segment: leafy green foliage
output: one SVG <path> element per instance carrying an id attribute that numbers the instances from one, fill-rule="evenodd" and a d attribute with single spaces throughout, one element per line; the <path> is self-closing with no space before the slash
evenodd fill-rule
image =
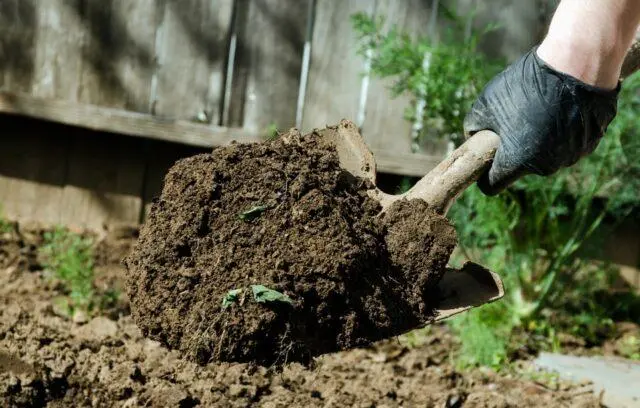
<path id="1" fill-rule="evenodd" d="M 465 367 L 480 365 L 498 368 L 507 361 L 509 349 L 509 334 L 517 323 L 509 309 L 509 305 L 504 302 L 495 302 L 459 315 L 450 320 L 449 324 L 460 340 L 461 346 L 457 359 L 458 366 Z M 506 281 L 506 288 L 510 287 Z"/>
<path id="2" fill-rule="evenodd" d="M 267 303 L 278 302 L 292 304 L 292 300 L 286 295 L 282 293 L 272 289 L 266 287 L 262 285 L 252 285 L 251 287 L 254 299 L 259 303 Z"/>
<path id="3" fill-rule="evenodd" d="M 385 31 L 385 19 L 383 15 L 375 19 L 364 13 L 357 13 L 351 16 L 352 25 L 360 43 L 357 53 L 366 58 L 370 57 L 371 74 L 381 78 L 394 78 L 391 90 L 393 97 L 406 93 L 412 96 L 415 101 L 420 99 L 426 101 L 426 108 L 423 114 L 425 128 L 456 141 L 462 140 L 462 123 L 464 115 L 485 83 L 502 68 L 503 64 L 499 61 L 490 60 L 476 51 L 477 45 L 482 36 L 496 27 L 490 25 L 484 32 L 472 32 L 468 38 L 459 38 L 459 33 L 465 32 L 463 20 L 449 11 L 447 15 L 450 26 L 444 39 L 436 42 L 428 37 L 413 38 L 409 33 L 403 32 L 394 26 Z M 415 121 L 417 113 L 414 108 L 409 108 L 406 113 L 406 120 Z M 421 136 L 426 137 L 426 129 Z"/>
<path id="4" fill-rule="evenodd" d="M 13 227 L 12 223 L 5 219 L 3 215 L 2 208 L 0 205 L 0 233 L 8 233 L 12 231 Z"/>
<path id="5" fill-rule="evenodd" d="M 396 191 L 396 194 L 403 194 L 407 192 L 412 186 L 412 181 L 410 177 L 403 177 Z"/>
<path id="6" fill-rule="evenodd" d="M 267 210 L 269 206 L 263 205 L 257 205 L 241 213 L 240 213 L 238 217 L 242 220 L 246 222 L 249 222 L 254 220 L 261 216 L 263 212 Z"/>
<path id="7" fill-rule="evenodd" d="M 581 338 L 588 344 L 598 344 L 612 332 L 613 324 L 612 315 L 634 301 L 620 299 L 614 304 L 601 302 L 598 295 L 606 292 L 618 270 L 605 264 L 595 264 L 589 259 L 596 256 L 607 231 L 602 224 L 606 216 L 613 223 L 624 220 L 637 203 L 640 193 L 638 156 L 640 158 L 640 128 L 637 123 L 637 113 L 640 109 L 640 75 L 636 75 L 624 83 L 620 99 L 618 116 L 612 123 L 596 151 L 571 168 L 565 169 L 550 177 L 527 176 L 518 181 L 512 189 L 496 197 L 485 197 L 475 186 L 467 190 L 452 208 L 449 215 L 458 228 L 462 257 L 482 264 L 498 272 L 513 284 L 507 286 L 508 294 L 503 303 L 508 306 L 505 313 L 510 314 L 515 327 L 536 327 L 539 334 L 548 338 L 545 348 L 552 346 L 554 333 L 562 331 Z M 473 311 L 464 317 L 496 329 L 496 322 L 482 319 L 479 312 Z M 502 356 L 502 349 L 496 349 L 496 356 Z"/>
<path id="8" fill-rule="evenodd" d="M 532 333 L 541 348 L 557 348 L 559 331 L 581 337 L 588 343 L 597 343 L 610 331 L 614 314 L 630 313 L 637 298 L 618 298 L 615 302 L 605 301 L 601 295 L 606 292 L 616 268 L 592 262 L 607 231 L 603 223 L 606 218 L 609 224 L 624 220 L 638 204 L 640 195 L 640 126 L 637 117 L 640 110 L 640 73 L 626 79 L 621 92 L 618 113 L 595 152 L 570 168 L 562 170 L 550 177 L 527 176 L 521 179 L 510 189 L 495 197 L 484 196 L 476 186 L 470 187 L 457 201 L 448 214 L 458 230 L 459 247 L 452 259 L 453 264 L 469 259 L 500 273 L 508 292 L 503 300 L 472 310 L 449 321 L 462 341 L 460 364 L 498 366 L 508 358 L 515 334 L 523 331 Z M 452 13 L 448 16 L 451 29 L 437 44 L 426 38 L 416 39 L 394 27 L 384 32 L 384 17 L 374 19 L 364 14 L 352 15 L 352 23 L 360 41 L 359 54 L 371 60 L 371 74 L 383 78 L 393 78 L 392 95 L 408 94 L 427 103 L 423 118 L 418 118 L 415 111 L 408 111 L 405 117 L 412 122 L 422 119 L 425 127 L 458 144 L 462 141 L 462 120 L 481 89 L 505 65 L 504 61 L 489 60 L 477 52 L 477 45 L 484 32 L 474 33 L 462 39 L 456 33 L 463 32 L 460 18 Z M 437 137 L 432 133 L 423 132 L 420 137 Z M 405 183 L 400 189 L 405 190 L 410 186 Z"/>
<path id="9" fill-rule="evenodd" d="M 70 308 L 88 310 L 95 305 L 93 281 L 94 275 L 93 241 L 73 233 L 63 228 L 58 228 L 44 233 L 44 245 L 38 250 L 44 261 L 44 266 L 52 271 L 57 279 L 61 280 L 69 294 L 70 300 Z"/>
<path id="10" fill-rule="evenodd" d="M 222 308 L 225 309 L 229 307 L 233 304 L 239 301 L 239 296 L 242 292 L 242 289 L 232 289 L 227 292 L 223 298 L 222 303 Z"/>
<path id="11" fill-rule="evenodd" d="M 265 132 L 265 139 L 269 140 L 276 139 L 279 135 L 279 129 L 276 123 L 271 123 L 266 127 Z"/>

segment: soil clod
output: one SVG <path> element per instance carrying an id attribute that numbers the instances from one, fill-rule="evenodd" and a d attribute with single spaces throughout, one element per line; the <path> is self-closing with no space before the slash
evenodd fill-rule
<path id="1" fill-rule="evenodd" d="M 202 364 L 212 361 L 252 362 L 267 365 L 295 362 L 309 363 L 316 355 L 372 344 L 376 340 L 402 333 L 430 321 L 433 305 L 428 292 L 440 279 L 455 244 L 455 231 L 446 219 L 430 210 L 422 200 L 396 202 L 382 217 L 380 204 L 367 194 L 372 184 L 341 169 L 335 148 L 314 133 L 304 136 L 293 130 L 278 139 L 254 144 L 234 144 L 178 161 L 167 174 L 161 196 L 155 200 L 134 251 L 126 258 L 128 292 L 134 319 L 144 334 Z"/>

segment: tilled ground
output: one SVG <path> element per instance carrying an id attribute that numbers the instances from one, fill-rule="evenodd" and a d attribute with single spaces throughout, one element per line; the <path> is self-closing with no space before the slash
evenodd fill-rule
<path id="1" fill-rule="evenodd" d="M 298 364 L 287 365 L 281 372 L 262 367 L 226 363 L 203 366 L 181 359 L 175 351 L 170 351 L 156 342 L 143 337 L 129 315 L 125 302 L 105 315 L 77 323 L 56 313 L 52 300 L 60 294 L 57 284 L 45 280 L 32 251 L 39 234 L 5 234 L 0 237 L 0 406 L 99 407 L 247 407 L 583 407 L 598 407 L 598 398 L 589 392 L 589 387 L 566 384 L 558 390 L 552 390 L 539 383 L 485 370 L 457 372 L 451 364 L 450 353 L 456 347 L 454 339 L 443 326 L 435 326 L 418 346 L 408 347 L 396 339 L 379 343 L 375 347 L 322 356 L 309 370 Z M 99 285 L 118 285 L 123 272 L 117 261 L 134 240 L 125 235 L 100 245 L 98 256 Z"/>

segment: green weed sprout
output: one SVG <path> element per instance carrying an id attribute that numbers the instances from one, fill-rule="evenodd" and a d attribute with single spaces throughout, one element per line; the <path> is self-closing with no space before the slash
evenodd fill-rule
<path id="1" fill-rule="evenodd" d="M 39 250 L 44 262 L 44 266 L 52 271 L 56 278 L 60 279 L 69 293 L 71 302 L 70 307 L 74 309 L 88 310 L 92 308 L 94 300 L 94 288 L 93 284 L 94 274 L 94 265 L 93 242 L 89 239 L 60 227 L 44 233 L 44 244 Z"/>
<path id="2" fill-rule="evenodd" d="M 0 233 L 7 233 L 12 232 L 13 228 L 12 223 L 5 219 L 5 218 L 3 214 L 2 208 L 0 205 Z"/>
<path id="3" fill-rule="evenodd" d="M 278 138 L 279 134 L 279 128 L 276 123 L 271 123 L 266 127 L 265 132 L 265 138 L 268 140 L 272 140 Z"/>
<path id="4" fill-rule="evenodd" d="M 238 302 L 239 300 L 239 296 L 242 292 L 242 289 L 232 289 L 227 292 L 223 298 L 222 303 L 222 307 L 223 309 L 227 309 L 229 307 L 233 304 Z"/>
<path id="5" fill-rule="evenodd" d="M 257 205 L 239 214 L 238 216 L 242 221 L 249 222 L 254 220 L 261 216 L 268 208 L 268 206 L 264 205 Z"/>
<path id="6" fill-rule="evenodd" d="M 274 303 L 279 302 L 283 303 L 292 304 L 292 300 L 288 296 L 277 291 L 266 287 L 262 285 L 252 285 L 251 287 L 254 298 L 256 302 L 261 303 Z"/>

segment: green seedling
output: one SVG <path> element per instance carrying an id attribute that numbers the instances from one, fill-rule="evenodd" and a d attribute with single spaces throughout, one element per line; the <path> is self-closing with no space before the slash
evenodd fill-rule
<path id="1" fill-rule="evenodd" d="M 45 267 L 52 271 L 56 277 L 63 283 L 69 293 L 72 307 L 88 310 L 93 306 L 95 293 L 93 285 L 94 272 L 93 253 L 93 241 L 62 228 L 58 228 L 53 231 L 49 231 L 44 234 L 44 244 L 39 251 Z"/>
<path id="2" fill-rule="evenodd" d="M 252 285 L 251 287 L 255 301 L 259 303 L 277 302 L 281 302 L 291 304 L 294 302 L 290 298 L 282 293 L 266 287 L 262 285 Z"/>
<path id="3" fill-rule="evenodd" d="M 266 135 L 265 138 L 268 140 L 272 140 L 278 138 L 279 134 L 279 129 L 276 123 L 271 123 L 266 127 L 265 131 Z"/>
<path id="4" fill-rule="evenodd" d="M 268 209 L 268 206 L 264 205 L 259 205 L 251 208 L 239 214 L 239 218 L 245 222 L 249 222 L 254 220 L 262 215 L 262 213 Z"/>
<path id="5" fill-rule="evenodd" d="M 12 231 L 13 229 L 11 222 L 10 222 L 4 218 L 2 210 L 2 208 L 0 205 L 0 233 L 8 233 Z"/>
<path id="6" fill-rule="evenodd" d="M 242 292 L 242 289 L 231 289 L 233 290 L 229 290 L 223 298 L 222 303 L 222 307 L 223 309 L 227 309 L 229 307 L 233 304 L 239 301 L 239 296 Z"/>

